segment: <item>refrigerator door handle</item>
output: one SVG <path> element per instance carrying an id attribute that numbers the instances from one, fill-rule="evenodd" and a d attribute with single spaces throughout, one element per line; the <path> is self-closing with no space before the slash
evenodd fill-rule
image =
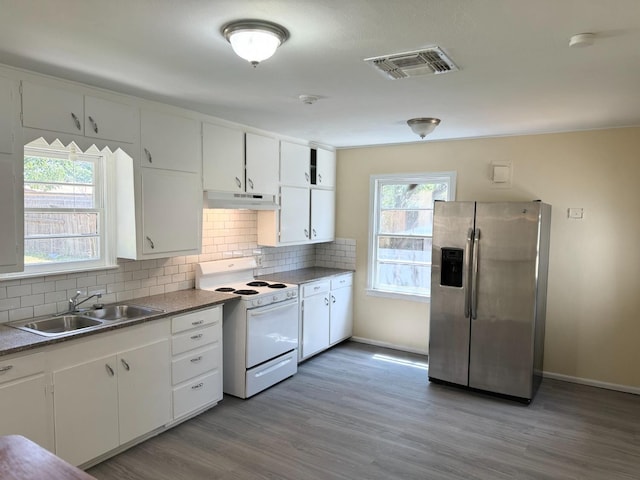
<path id="1" fill-rule="evenodd" d="M 476 320 L 477 316 L 477 309 L 478 287 L 478 266 L 479 252 L 480 230 L 476 229 L 474 234 L 473 243 L 473 266 L 471 286 L 471 318 Z"/>
<path id="2" fill-rule="evenodd" d="M 465 292 L 465 304 L 464 308 L 465 314 L 465 318 L 470 318 L 471 314 L 470 309 L 470 297 L 471 287 L 470 289 L 471 281 L 471 270 L 472 244 L 474 232 L 472 228 L 469 228 L 467 236 L 465 252 L 465 263 L 464 267 L 467 274 L 467 278 L 465 284 L 466 291 Z"/>

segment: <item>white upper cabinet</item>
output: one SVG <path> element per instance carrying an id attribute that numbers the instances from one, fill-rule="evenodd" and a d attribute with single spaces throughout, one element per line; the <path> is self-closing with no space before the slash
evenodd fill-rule
<path id="1" fill-rule="evenodd" d="M 324 242 L 333 241 L 335 237 L 335 191 L 331 190 L 315 189 L 311 189 L 311 214 L 310 219 L 311 225 L 310 240 L 313 242 Z"/>
<path id="2" fill-rule="evenodd" d="M 162 169 L 200 173 L 202 161 L 201 152 L 201 131 L 200 122 L 195 120 L 167 113 L 141 109 L 141 166 Z"/>
<path id="3" fill-rule="evenodd" d="M 20 134 L 19 129 L 19 89 L 17 81 L 0 78 L 0 273 L 16 272 L 23 270 L 23 214 L 24 216 L 22 175 L 23 167 L 22 147 L 19 143 Z"/>
<path id="4" fill-rule="evenodd" d="M 283 244 L 292 243 L 302 243 L 309 240 L 309 212 L 310 204 L 309 189 L 302 187 L 290 187 L 282 186 L 281 191 L 280 228 L 279 243 Z"/>
<path id="5" fill-rule="evenodd" d="M 126 104 L 82 94 L 80 92 L 22 81 L 22 98 L 23 126 L 32 128 L 70 134 L 81 135 L 92 138 L 129 143 L 134 143 L 139 135 L 139 116 L 137 108 Z"/>
<path id="6" fill-rule="evenodd" d="M 125 142 L 126 143 L 134 143 L 139 135 L 139 110 L 131 105 L 127 105 L 100 98 L 85 96 L 84 101 L 85 112 L 84 125 L 85 136 L 95 138 Z"/>
<path id="7" fill-rule="evenodd" d="M 280 185 L 309 187 L 310 183 L 310 155 L 311 149 L 307 146 L 281 141 L 280 146 Z"/>
<path id="8" fill-rule="evenodd" d="M 15 146 L 16 114 L 16 99 L 18 95 L 18 91 L 17 82 L 0 77 L 0 154 L 10 154 L 14 153 Z"/>
<path id="9" fill-rule="evenodd" d="M 22 86 L 22 101 L 23 125 L 27 127 L 79 135 L 84 135 L 84 99 L 81 93 L 23 81 Z"/>
<path id="10" fill-rule="evenodd" d="M 203 186 L 204 190 L 224 191 L 238 193 L 245 192 L 245 172 L 244 131 L 207 123 L 203 123 Z"/>
<path id="11" fill-rule="evenodd" d="M 199 253 L 201 240 L 201 227 L 200 223 L 203 203 L 199 176 L 192 173 L 150 169 L 142 169 L 142 252 L 146 258 L 164 257 Z"/>
<path id="12" fill-rule="evenodd" d="M 335 188 L 336 170 L 336 157 L 335 152 L 318 148 L 316 151 L 315 165 L 313 165 L 313 157 L 312 160 L 312 184 L 318 187 Z"/>
<path id="13" fill-rule="evenodd" d="M 246 150 L 245 154 L 246 170 L 246 192 L 248 193 L 277 195 L 278 191 L 279 175 L 279 142 L 276 138 L 267 137 L 250 133 L 246 133 Z"/>

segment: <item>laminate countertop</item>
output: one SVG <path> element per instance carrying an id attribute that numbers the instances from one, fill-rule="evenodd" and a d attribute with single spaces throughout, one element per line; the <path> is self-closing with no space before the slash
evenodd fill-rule
<path id="1" fill-rule="evenodd" d="M 83 480 L 96 480 L 94 477 L 71 465 L 23 436 L 16 435 L 0 436 L 0 478 L 4 480 L 37 480 L 46 479 Z"/>
<path id="2" fill-rule="evenodd" d="M 236 300 L 240 297 L 234 294 L 192 289 L 139 298 L 116 303 L 126 305 L 135 305 L 149 307 L 162 310 L 162 313 L 151 315 L 141 318 L 115 322 L 107 324 L 99 328 L 64 336 L 54 337 L 47 337 L 10 327 L 4 324 L 0 324 L 0 356 L 7 355 L 43 346 L 76 339 L 90 335 L 99 334 L 103 332 L 127 327 L 199 309 L 213 306 Z"/>
<path id="3" fill-rule="evenodd" d="M 293 284 L 302 284 L 307 283 L 324 278 L 331 277 L 346 273 L 353 273 L 354 270 L 323 267 L 311 267 L 301 269 L 261 275 L 255 278 L 259 280 L 270 281 Z"/>

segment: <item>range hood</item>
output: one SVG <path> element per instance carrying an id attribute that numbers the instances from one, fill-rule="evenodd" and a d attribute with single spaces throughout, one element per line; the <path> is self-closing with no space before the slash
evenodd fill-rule
<path id="1" fill-rule="evenodd" d="M 235 209 L 262 210 L 278 210 L 279 208 L 275 195 L 265 194 L 235 193 L 215 191 L 204 191 L 204 208 Z"/>

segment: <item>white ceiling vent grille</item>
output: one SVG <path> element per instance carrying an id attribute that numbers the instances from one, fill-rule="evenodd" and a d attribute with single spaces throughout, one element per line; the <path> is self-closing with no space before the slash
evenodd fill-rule
<path id="1" fill-rule="evenodd" d="M 423 50 L 388 55 L 377 57 L 368 58 L 363 60 L 382 72 L 391 79 L 398 79 L 416 76 L 435 74 L 441 74 L 459 70 L 452 60 L 438 47 L 434 46 Z"/>

